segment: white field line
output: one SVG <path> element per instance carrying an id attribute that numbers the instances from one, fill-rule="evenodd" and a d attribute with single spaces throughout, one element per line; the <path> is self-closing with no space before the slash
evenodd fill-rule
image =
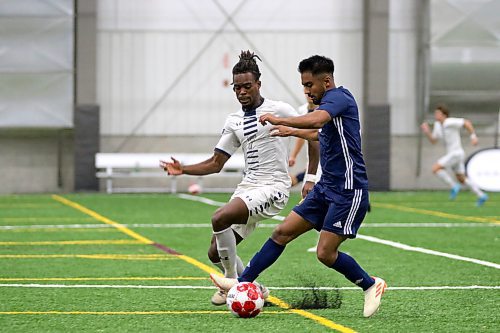
<path id="1" fill-rule="evenodd" d="M 360 235 L 358 233 L 357 238 L 361 239 L 376 243 L 390 246 L 407 251 L 418 252 L 447 258 L 457 260 L 469 262 L 493 268 L 500 269 L 500 264 L 495 263 L 477 259 L 466 257 L 428 249 L 419 247 L 415 247 L 411 246 L 401 243 L 382 239 L 370 236 Z"/>
<path id="2" fill-rule="evenodd" d="M 424 223 L 366 223 L 362 225 L 362 228 L 453 228 L 500 227 L 500 224 L 476 223 Z M 60 225 L 12 225 L 0 226 L 0 230 L 12 230 L 35 229 L 106 229 L 114 228 L 113 226 L 105 224 L 64 224 Z M 120 224 L 125 227 L 132 228 L 210 228 L 213 226 L 208 223 L 198 223 L 196 224 Z M 258 227 L 267 228 L 274 228 L 278 224 L 262 223 Z"/>
<path id="3" fill-rule="evenodd" d="M 493 268 L 500 269 L 500 264 L 495 263 L 477 259 L 456 255 L 438 251 L 431 250 L 419 247 L 415 247 L 401 243 L 382 239 L 370 236 L 366 236 L 358 234 L 357 238 L 376 243 L 386 245 L 407 251 L 417 252 L 437 256 L 439 256 L 451 259 L 469 262 Z M 183 194 L 178 196 L 188 200 L 203 202 L 208 204 L 200 197 L 189 195 Z M 285 218 L 281 216 L 276 216 L 272 219 L 282 220 Z M 224 203 L 216 202 L 219 206 Z M 213 202 L 215 201 L 209 200 Z"/>
<path id="4" fill-rule="evenodd" d="M 188 200 L 201 202 L 209 205 L 221 207 L 227 203 L 215 201 L 201 196 L 197 196 L 180 193 L 181 194 L 177 194 L 178 197 L 184 199 Z"/>
<path id="5" fill-rule="evenodd" d="M 208 289 L 213 290 L 214 286 L 190 286 L 180 285 L 176 286 L 170 285 L 106 285 L 84 284 L 77 284 L 73 285 L 69 284 L 0 284 L 0 288 L 77 288 L 118 289 Z M 414 291 L 437 290 L 474 290 L 478 289 L 489 290 L 499 290 L 500 286 L 486 286 L 473 285 L 469 286 L 437 286 L 395 287 L 387 287 L 387 290 L 405 290 Z M 347 291 L 354 290 L 359 291 L 360 287 L 316 287 L 313 289 L 326 290 L 343 290 Z M 272 290 L 311 290 L 311 287 L 267 287 Z"/>

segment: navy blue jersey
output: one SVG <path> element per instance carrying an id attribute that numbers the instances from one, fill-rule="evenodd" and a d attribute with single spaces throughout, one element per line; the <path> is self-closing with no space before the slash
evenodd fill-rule
<path id="1" fill-rule="evenodd" d="M 325 187 L 335 190 L 368 189 L 368 183 L 366 169 L 361 150 L 361 143 L 360 126 L 358 108 L 355 100 L 351 93 L 346 89 L 341 87 L 326 91 L 322 99 L 320 105 L 317 109 L 327 111 L 330 115 L 332 120 L 324 125 L 319 131 L 320 153 L 320 160 L 322 171 L 322 175 L 319 183 Z"/>

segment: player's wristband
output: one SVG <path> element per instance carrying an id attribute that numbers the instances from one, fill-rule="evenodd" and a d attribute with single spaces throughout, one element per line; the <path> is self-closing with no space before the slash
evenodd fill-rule
<path id="1" fill-rule="evenodd" d="M 304 177 L 304 182 L 316 182 L 316 175 L 314 174 L 306 174 Z"/>
<path id="2" fill-rule="evenodd" d="M 474 133 L 473 132 L 470 136 L 470 139 L 473 140 L 477 139 L 477 135 Z"/>

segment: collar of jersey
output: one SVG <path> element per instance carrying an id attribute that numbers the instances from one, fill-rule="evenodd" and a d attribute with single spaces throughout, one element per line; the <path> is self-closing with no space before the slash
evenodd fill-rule
<path id="1" fill-rule="evenodd" d="M 247 111 L 246 112 L 243 108 L 244 116 L 251 116 L 256 115 L 256 109 L 263 105 L 265 100 L 265 98 L 262 98 L 261 103 L 255 108 L 251 109 Z"/>

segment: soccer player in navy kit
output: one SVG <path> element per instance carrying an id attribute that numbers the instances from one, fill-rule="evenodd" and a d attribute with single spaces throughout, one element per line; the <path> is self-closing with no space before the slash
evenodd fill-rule
<path id="1" fill-rule="evenodd" d="M 317 256 L 320 262 L 344 275 L 347 279 L 362 288 L 365 294 L 364 317 L 370 317 L 378 310 L 386 284 L 383 279 L 369 276 L 350 255 L 337 250 L 342 242 L 349 238 L 355 238 L 369 206 L 367 177 L 361 149 L 360 124 L 357 105 L 351 93 L 343 87 L 336 87 L 333 79 L 334 65 L 331 59 L 321 56 L 315 55 L 300 62 L 298 70 L 301 74 L 301 80 L 306 92 L 319 107 L 315 111 L 299 117 L 279 118 L 269 114 L 261 115 L 260 122 L 274 124 L 273 132 L 274 136 L 295 136 L 310 140 L 320 140 L 320 161 L 322 169 L 322 175 L 320 180 L 306 197 L 304 201 L 295 207 L 282 223 L 275 228 L 271 237 L 255 255 L 238 279 L 221 278 L 215 275 L 210 275 L 213 281 L 219 288 L 228 289 L 239 281 L 254 281 L 260 273 L 273 264 L 281 254 L 287 244 L 300 235 L 314 228 L 321 232 L 317 248 Z"/>

